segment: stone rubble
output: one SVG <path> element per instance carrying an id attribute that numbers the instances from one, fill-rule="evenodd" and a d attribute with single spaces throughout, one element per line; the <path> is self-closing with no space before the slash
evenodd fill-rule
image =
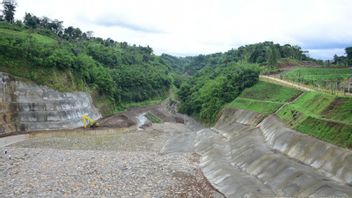
<path id="1" fill-rule="evenodd" d="M 138 131 L 134 130 L 121 132 L 117 130 L 115 134 L 90 135 L 83 132 L 70 135 L 51 134 L 51 137 L 38 135 L 18 143 L 0 149 L 0 197 L 123 197 L 138 197 L 143 198 L 156 197 L 223 197 L 214 190 L 202 174 L 198 166 L 199 156 L 191 151 L 187 152 L 178 152 L 163 154 L 159 152 L 171 135 L 185 131 L 190 131 L 181 124 L 165 123 L 156 125 L 146 130 Z M 168 127 L 170 131 L 164 130 Z"/>

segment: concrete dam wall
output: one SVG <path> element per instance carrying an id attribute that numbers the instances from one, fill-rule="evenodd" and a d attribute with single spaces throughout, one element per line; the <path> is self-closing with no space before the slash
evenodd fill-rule
<path id="1" fill-rule="evenodd" d="M 352 152 L 297 132 L 288 128 L 278 119 L 274 116 L 267 117 L 257 113 L 243 110 L 225 109 L 215 127 L 198 131 L 196 140 L 195 149 L 201 156 L 200 165 L 204 174 L 208 179 L 210 183 L 227 197 L 344 197 L 352 197 L 352 164 Z"/>
<path id="2" fill-rule="evenodd" d="M 91 98 L 89 94 L 82 92 L 64 93 L 56 91 L 45 86 L 39 86 L 30 82 L 25 82 L 19 79 L 0 72 L 0 135 L 16 132 L 63 129 L 70 129 L 84 126 L 81 117 L 84 113 L 94 119 L 102 118 L 100 114 L 94 106 Z"/>

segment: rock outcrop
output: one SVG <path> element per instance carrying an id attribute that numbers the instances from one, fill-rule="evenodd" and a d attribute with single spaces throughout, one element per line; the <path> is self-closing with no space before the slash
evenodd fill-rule
<path id="1" fill-rule="evenodd" d="M 221 117 L 213 129 L 204 129 L 198 132 L 195 146 L 197 151 L 201 156 L 200 165 L 204 174 L 213 186 L 228 197 L 348 197 L 352 197 L 351 163 L 352 151 L 343 149 L 289 129 L 274 116 L 266 117 L 257 113 L 243 110 L 225 109 Z"/>
<path id="2" fill-rule="evenodd" d="M 81 117 L 84 113 L 94 119 L 98 119 L 102 116 L 94 106 L 91 98 L 89 94 L 82 92 L 64 93 L 56 91 L 45 86 L 39 86 L 33 83 L 24 81 L 6 74 L 0 72 L 0 135 L 2 135 L 14 132 L 20 132 L 44 130 L 69 129 L 84 126 Z"/>

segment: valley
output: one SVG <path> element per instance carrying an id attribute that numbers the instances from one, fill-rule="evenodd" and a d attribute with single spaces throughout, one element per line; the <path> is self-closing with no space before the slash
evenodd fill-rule
<path id="1" fill-rule="evenodd" d="M 265 38 L 269 40 L 250 44 L 243 36 L 230 36 L 230 27 L 237 27 L 236 32 L 247 30 L 250 26 L 228 24 L 222 31 L 208 25 L 202 36 L 189 38 L 190 32 L 201 21 L 212 22 L 204 19 L 182 29 L 182 40 L 168 39 L 179 31 L 169 32 L 142 25 L 132 24 L 123 21 L 124 17 L 112 19 L 96 20 L 94 14 L 85 20 L 83 27 L 96 27 L 98 35 L 105 35 L 111 31 L 116 30 L 110 37 L 95 36 L 93 31 L 88 31 L 72 26 L 64 27 L 63 21 L 25 12 L 23 19 L 14 19 L 17 3 L 13 0 L 3 0 L 0 18 L 0 197 L 135 197 L 139 198 L 180 197 L 232 198 L 247 197 L 352 197 L 352 47 L 348 43 L 337 40 L 325 41 L 325 37 L 317 41 L 293 39 L 285 43 L 275 36 L 254 38 L 254 34 L 268 28 L 272 21 L 266 21 L 257 26 L 250 34 L 251 41 Z M 133 41 L 158 44 L 155 48 L 123 41 L 124 36 L 131 37 Z M 211 49 L 223 49 L 214 53 L 191 55 L 194 49 L 205 51 Z M 325 55 L 327 50 L 338 52 L 329 59 L 321 59 L 315 54 Z M 202 38 L 210 33 L 215 40 Z M 175 51 L 166 50 L 172 43 Z M 294 33 L 279 38 L 291 38 Z M 234 43 L 230 38 L 240 39 Z M 176 53 L 181 48 L 186 52 Z M 222 24 L 216 21 L 216 27 Z M 134 7 L 144 3 L 138 2 Z"/>

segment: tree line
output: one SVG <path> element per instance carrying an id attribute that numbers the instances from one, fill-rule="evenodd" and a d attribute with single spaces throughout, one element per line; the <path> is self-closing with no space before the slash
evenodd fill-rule
<path id="1" fill-rule="evenodd" d="M 317 60 L 310 58 L 307 54 L 308 52 L 303 50 L 298 46 L 293 46 L 288 44 L 282 45 L 278 44 L 268 41 L 259 43 L 242 46 L 237 49 L 232 49 L 224 53 L 217 53 L 206 55 L 202 55 L 187 57 L 176 57 L 166 54 L 162 54 L 161 58 L 178 72 L 185 73 L 191 75 L 198 73 L 196 72 L 206 66 L 215 67 L 222 65 L 229 65 L 235 63 L 242 62 L 247 63 L 258 64 L 262 66 L 267 69 L 275 69 L 280 59 L 285 58 L 289 58 L 301 61 L 310 61 L 317 62 Z"/>
<path id="2" fill-rule="evenodd" d="M 345 48 L 345 53 L 346 55 L 339 56 L 335 54 L 333 58 L 333 60 L 332 64 L 343 66 L 352 66 L 352 47 L 349 47 Z"/>

